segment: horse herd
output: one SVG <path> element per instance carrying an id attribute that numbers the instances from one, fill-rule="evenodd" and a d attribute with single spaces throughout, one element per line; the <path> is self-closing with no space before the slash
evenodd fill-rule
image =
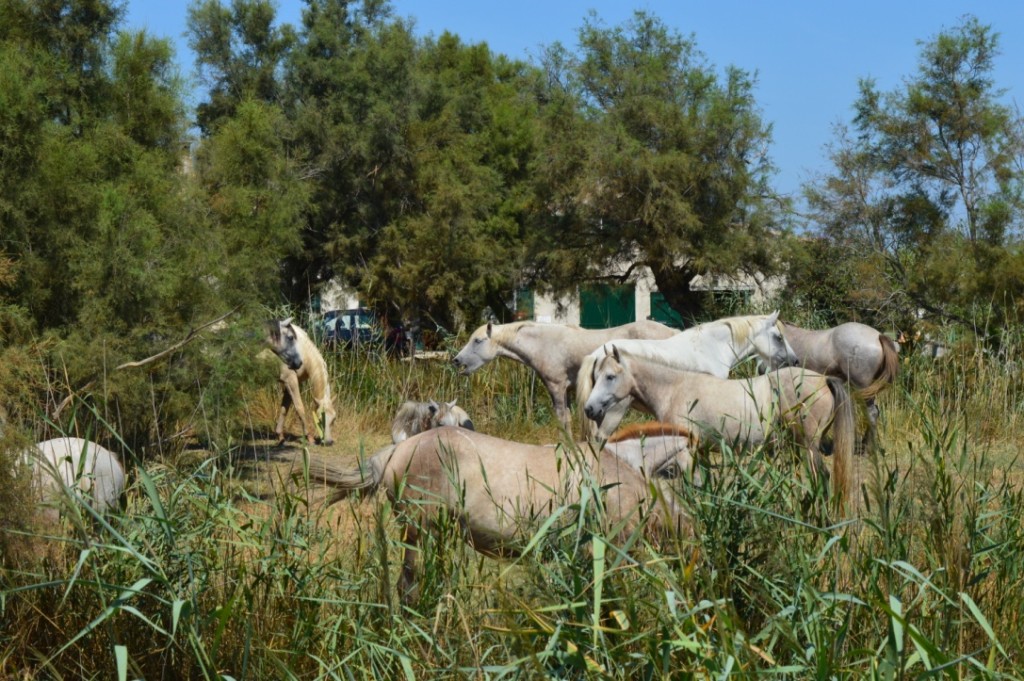
<path id="1" fill-rule="evenodd" d="M 517 554 L 531 529 L 552 521 L 586 499 L 586 490 L 602 490 L 605 522 L 613 536 L 631 532 L 643 521 L 648 529 L 681 532 L 688 521 L 667 488 L 669 478 L 693 476 L 693 455 L 698 438 L 714 445 L 745 448 L 762 443 L 784 428 L 807 450 L 812 471 L 823 473 L 840 502 L 849 493 L 851 460 L 857 446 L 853 398 L 864 401 L 869 418 L 863 443 L 874 444 L 877 418 L 876 394 L 896 377 L 898 345 L 870 326 L 852 322 L 819 332 L 779 321 L 778 313 L 725 318 L 679 331 L 650 320 L 608 329 L 590 330 L 568 325 L 532 323 L 485 324 L 476 330 L 452 362 L 466 376 L 499 357 L 513 359 L 533 369 L 550 394 L 555 414 L 568 436 L 574 429 L 567 401 L 572 387 L 583 422 L 581 441 L 573 445 L 541 445 L 516 442 L 476 432 L 468 414 L 453 402 L 407 402 L 400 407 L 392 425 L 392 443 L 353 468 L 341 468 L 321 456 L 310 470 L 335 490 L 330 501 L 383 488 L 402 510 L 405 557 L 398 588 L 405 599 L 415 597 L 417 544 L 422 530 L 431 528 L 439 510 L 457 518 L 467 542 L 483 554 L 502 556 Z M 282 396 L 274 433 L 283 444 L 287 411 L 294 406 L 308 442 L 330 444 L 335 415 L 326 362 L 308 335 L 290 319 L 269 321 L 265 340 L 282 362 L 279 378 Z M 26 458 L 36 464 L 35 480 L 43 495 L 50 498 L 64 490 L 83 492 L 97 512 L 115 506 L 124 486 L 124 470 L 111 452 L 83 439 L 63 438 L 38 444 Z M 651 413 L 656 421 L 618 428 L 631 405 Z M 738 364 L 754 357 L 762 373 L 750 378 L 728 378 Z M 308 382 L 315 408 L 309 415 L 300 396 L 300 385 Z M 824 467 L 824 453 L 831 453 L 831 476 Z"/>

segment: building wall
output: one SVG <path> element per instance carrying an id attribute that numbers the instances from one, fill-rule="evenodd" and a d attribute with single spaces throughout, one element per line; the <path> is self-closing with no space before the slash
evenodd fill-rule
<path id="1" fill-rule="evenodd" d="M 354 292 L 343 287 L 337 279 L 331 279 L 324 287 L 320 294 L 320 311 L 325 312 L 331 310 L 342 309 L 340 310 L 360 308 L 360 302 L 358 297 Z"/>
<path id="2" fill-rule="evenodd" d="M 763 308 L 779 291 L 784 282 L 781 278 L 753 278 L 745 276 L 731 277 L 720 277 L 708 280 L 698 275 L 691 284 L 697 290 L 726 291 L 749 291 L 751 295 L 751 304 L 758 309 Z M 556 298 L 537 293 L 534 299 L 534 320 L 543 323 L 559 323 L 580 325 L 580 316 L 579 295 Z M 635 311 L 636 319 L 651 319 L 651 293 L 658 290 L 652 273 L 647 267 L 642 269 L 635 283 Z"/>

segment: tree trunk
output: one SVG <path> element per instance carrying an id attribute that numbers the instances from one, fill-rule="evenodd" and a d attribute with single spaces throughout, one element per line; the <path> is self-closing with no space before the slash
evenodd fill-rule
<path id="1" fill-rule="evenodd" d="M 660 268 L 652 270 L 658 290 L 664 297 L 667 304 L 681 316 L 687 325 L 699 323 L 702 319 L 705 307 L 705 294 L 701 291 L 696 291 L 691 288 L 690 284 L 696 273 L 688 268 Z"/>

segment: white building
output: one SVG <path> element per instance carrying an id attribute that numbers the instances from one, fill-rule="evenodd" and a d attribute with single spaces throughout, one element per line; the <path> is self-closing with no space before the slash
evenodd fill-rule
<path id="1" fill-rule="evenodd" d="M 518 319 L 531 319 L 543 323 L 566 323 L 592 328 L 608 327 L 643 319 L 652 319 L 675 326 L 682 326 L 682 320 L 666 303 L 664 297 L 657 289 L 653 275 L 648 268 L 641 268 L 639 275 L 634 283 L 610 285 L 594 285 L 581 287 L 577 295 L 555 298 L 527 290 L 517 292 L 516 307 Z M 751 277 L 746 276 L 706 278 L 698 275 L 691 284 L 695 290 L 709 291 L 716 295 L 739 297 L 744 305 L 757 309 L 765 307 L 781 288 L 781 278 Z"/>

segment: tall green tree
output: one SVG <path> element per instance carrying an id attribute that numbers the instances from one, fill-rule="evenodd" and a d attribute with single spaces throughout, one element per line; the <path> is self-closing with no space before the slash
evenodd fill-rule
<path id="1" fill-rule="evenodd" d="M 30 427 L 38 427 L 38 412 L 71 390 L 79 395 L 131 446 L 162 446 L 169 441 L 162 427 L 185 424 L 208 391 L 210 376 L 228 373 L 239 353 L 218 354 L 213 347 L 187 346 L 165 363 L 155 363 L 140 370 L 114 371 L 119 364 L 155 354 L 223 311 L 230 281 L 222 274 L 234 254 L 207 235 L 207 205 L 190 174 L 188 124 L 170 42 L 139 32 L 119 32 L 120 3 L 100 0 L 0 0 L 0 263 L 0 312 L 7 344 L 5 359 L 33 357 L 34 386 L 15 392 L 0 384 L 0 390 L 31 401 L 8 411 L 35 417 Z M 79 409 L 75 427 L 83 427 L 89 414 Z M 103 426 L 94 424 L 96 436 L 102 437 Z M 236 394 L 237 383 L 224 392 Z"/>
<path id="2" fill-rule="evenodd" d="M 208 99 L 197 106 L 197 123 L 204 134 L 212 133 L 219 121 L 232 115 L 243 102 L 252 100 L 280 104 L 282 92 L 281 78 L 285 60 L 295 40 L 294 31 L 290 25 L 277 26 L 276 3 L 271 0 L 231 0 L 230 5 L 220 0 L 194 0 L 188 10 L 189 47 L 196 53 L 196 65 L 202 81 L 208 87 Z"/>
<path id="3" fill-rule="evenodd" d="M 423 316 L 448 327 L 489 305 L 499 313 L 514 288 L 529 194 L 525 183 L 533 145 L 531 98 L 522 93 L 530 68 L 493 55 L 486 45 L 466 45 L 453 35 L 417 42 L 408 23 L 393 17 L 386 2 L 309 1 L 289 70 L 289 114 L 295 122 L 296 142 L 306 155 L 306 174 L 313 188 L 304 237 L 305 261 L 292 260 L 297 295 L 306 294 L 317 285 L 335 276 L 392 320 Z"/>
<path id="4" fill-rule="evenodd" d="M 171 291 L 185 274 L 174 266 L 177 235 L 186 221 L 173 201 L 183 186 L 177 169 L 186 146 L 184 108 L 170 44 L 141 33 L 115 33 L 119 12 L 115 3 L 72 0 L 39 3 L 4 0 L 5 22 L 0 42 L 4 152 L 0 159 L 0 213 L 4 228 L 1 248 L 13 258 L 18 276 L 11 292 L 30 312 L 40 330 L 84 323 L 91 333 L 102 329 L 123 331 L 162 316 Z"/>
<path id="5" fill-rule="evenodd" d="M 309 0 L 299 32 L 299 43 L 290 58 L 287 73 L 287 113 L 295 128 L 295 143 L 304 153 L 303 177 L 311 184 L 311 204 L 305 216 L 302 256 L 289 258 L 290 298 L 302 299 L 336 276 L 351 289 L 367 294 L 363 285 L 366 261 L 375 254 L 381 232 L 392 216 L 400 214 L 407 202 L 411 163 L 405 139 L 417 94 L 412 72 L 416 43 L 409 26 L 392 18 L 387 4 L 375 0 L 359 3 L 344 0 Z"/>
<path id="6" fill-rule="evenodd" d="M 738 68 L 728 68 L 721 75 L 710 66 L 692 39 L 683 38 L 648 13 L 638 11 L 626 25 L 605 29 L 593 14 L 580 31 L 580 53 L 575 56 L 557 44 L 548 51 L 545 62 L 548 75 L 545 112 L 548 139 L 537 165 L 537 216 L 543 225 L 543 237 L 532 244 L 537 280 L 560 292 L 572 291 L 581 280 L 630 279 L 640 265 L 650 268 L 659 289 L 673 308 L 688 317 L 700 317 L 706 299 L 691 286 L 695 276 L 734 275 L 740 271 L 769 275 L 775 266 L 769 250 L 774 217 L 768 198 L 770 128 L 759 117 L 754 96 L 755 78 Z"/>
<path id="7" fill-rule="evenodd" d="M 531 97 L 529 85 L 535 74 L 529 66 L 493 55 L 486 44 L 467 45 L 448 33 L 421 46 L 416 65 L 417 96 L 414 117 L 406 132 L 406 146 L 411 150 L 412 174 L 403 211 L 388 216 L 389 222 L 381 233 L 377 252 L 368 261 L 365 289 L 378 298 L 400 302 L 407 314 L 426 313 L 450 329 L 487 308 L 499 318 L 509 317 L 512 293 L 519 282 L 523 265 L 525 229 L 530 202 L 530 168 L 535 150 L 536 101 Z"/>
<path id="8" fill-rule="evenodd" d="M 842 249 L 857 266 L 862 284 L 852 292 L 853 302 L 867 309 L 883 310 L 898 323 L 908 324 L 922 312 L 938 320 L 956 320 L 974 323 L 981 309 L 996 311 L 996 321 L 1010 314 L 1019 319 L 1016 301 L 1024 287 L 1024 271 L 1019 269 L 1019 248 L 1024 210 L 1024 141 L 1020 116 L 1001 100 L 1004 93 L 993 80 L 999 34 L 970 16 L 922 45 L 917 72 L 892 92 L 879 92 L 872 80 L 862 80 L 852 131 L 841 127 L 831 153 L 834 170 L 806 189 L 819 232 Z"/>

